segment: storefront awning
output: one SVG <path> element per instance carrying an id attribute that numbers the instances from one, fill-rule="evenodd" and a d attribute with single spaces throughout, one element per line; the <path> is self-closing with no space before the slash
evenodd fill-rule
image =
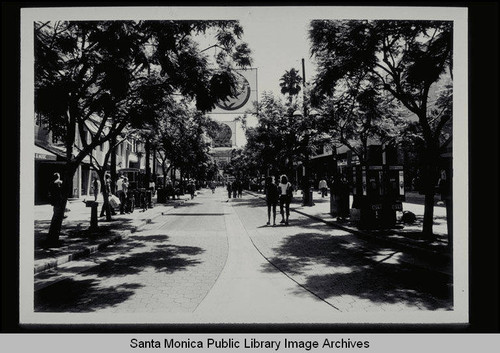
<path id="1" fill-rule="evenodd" d="M 34 148 L 34 150 L 35 160 L 39 160 L 53 161 L 57 160 L 57 155 L 44 149 L 40 147 L 35 145 Z"/>

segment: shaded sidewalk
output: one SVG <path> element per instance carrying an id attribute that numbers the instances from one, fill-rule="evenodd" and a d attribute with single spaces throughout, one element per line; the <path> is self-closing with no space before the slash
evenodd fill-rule
<path id="1" fill-rule="evenodd" d="M 130 214 L 115 214 L 110 222 L 106 221 L 104 217 L 98 217 L 98 230 L 94 232 L 89 232 L 91 208 L 85 206 L 85 198 L 69 200 L 67 207 L 69 211 L 65 213 L 66 217 L 63 222 L 59 239 L 60 245 L 52 247 L 45 246 L 45 241 L 50 225 L 52 214 L 52 205 L 35 205 L 34 244 L 34 273 L 36 274 L 73 260 L 87 256 L 111 244 L 115 243 L 149 223 L 155 218 L 185 202 L 190 196 L 185 194 L 180 200 L 170 200 L 164 204 L 156 204 L 156 197 L 153 198 L 154 207 L 146 210 L 136 209 Z"/>
<path id="2" fill-rule="evenodd" d="M 443 206 L 434 206 L 434 219 L 433 230 L 435 238 L 431 241 L 422 235 L 424 209 L 424 205 L 416 203 L 403 202 L 403 211 L 410 211 L 414 213 L 416 217 L 416 221 L 412 224 L 402 224 L 400 220 L 402 212 L 397 213 L 398 220 L 396 226 L 391 229 L 362 229 L 354 222 L 348 220 L 344 221 L 339 221 L 330 214 L 330 195 L 323 198 L 317 191 L 313 193 L 313 206 L 302 206 L 302 192 L 299 190 L 294 193 L 293 201 L 290 206 L 290 210 L 327 224 L 333 227 L 347 231 L 369 241 L 373 241 L 385 246 L 390 246 L 405 252 L 412 253 L 425 256 L 429 265 L 425 265 L 428 267 L 436 266 L 442 273 L 452 274 L 452 267 L 451 250 L 448 244 L 446 214 L 446 208 Z M 247 192 L 250 194 L 265 200 L 265 194 L 253 192 Z M 352 204 L 352 195 L 349 203 Z"/>

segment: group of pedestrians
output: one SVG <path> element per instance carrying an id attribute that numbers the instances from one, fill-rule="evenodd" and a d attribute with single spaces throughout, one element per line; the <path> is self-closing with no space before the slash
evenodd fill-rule
<path id="1" fill-rule="evenodd" d="M 242 197 L 243 185 L 241 181 L 237 179 L 232 182 L 232 183 L 228 181 L 226 187 L 228 194 L 228 199 L 232 198 L 230 197 L 236 198 L 240 198 Z"/>
<path id="2" fill-rule="evenodd" d="M 108 200 L 104 199 L 100 214 L 100 218 L 104 216 L 108 207 L 111 214 L 115 215 L 116 213 L 114 205 L 113 196 L 117 197 L 119 201 L 119 206 L 118 206 L 120 214 L 132 213 L 133 211 L 134 196 L 129 191 L 129 181 L 127 177 L 120 175 L 116 183 L 116 190 L 114 195 L 112 192 L 112 187 L 111 176 L 107 173 L 104 178 L 104 185 L 101 191 L 101 184 L 98 177 L 94 177 L 93 184 L 94 199 L 97 200 L 99 193 L 105 191 L 108 196 Z"/>
<path id="3" fill-rule="evenodd" d="M 293 187 L 286 175 L 281 175 L 279 181 L 276 183 L 274 176 L 269 176 L 266 181 L 265 192 L 266 190 L 266 198 L 268 218 L 266 225 L 271 225 L 271 212 L 273 217 L 273 226 L 276 226 L 276 209 L 279 202 L 281 218 L 280 224 L 289 225 L 290 205 L 293 195 Z"/>

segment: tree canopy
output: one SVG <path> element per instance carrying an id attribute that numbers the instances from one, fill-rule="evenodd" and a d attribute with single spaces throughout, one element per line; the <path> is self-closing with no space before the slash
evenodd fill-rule
<path id="1" fill-rule="evenodd" d="M 442 136 L 448 135 L 452 118 L 451 109 L 452 91 L 449 83 L 453 76 L 453 23 L 449 21 L 366 20 L 315 20 L 310 23 L 309 37 L 311 41 L 311 52 L 318 62 L 318 72 L 314 89 L 317 102 L 328 97 L 338 96 L 338 91 L 348 92 L 352 89 L 349 84 L 339 85 L 339 81 L 354 82 L 359 78 L 371 82 L 372 92 L 364 98 L 376 95 L 389 95 L 395 99 L 418 119 L 418 126 L 414 126 L 408 119 L 407 114 L 392 114 L 406 121 L 413 132 L 420 136 L 424 146 L 422 152 L 424 182 L 424 191 L 426 196 L 423 233 L 432 234 L 433 210 L 435 187 L 438 177 L 438 161 L 443 141 L 448 140 Z M 387 111 L 383 119 L 391 115 Z"/>
<path id="2" fill-rule="evenodd" d="M 251 63 L 249 47 L 240 41 L 244 31 L 237 21 L 58 21 L 34 22 L 35 44 L 35 110 L 42 124 L 52 132 L 53 138 L 64 142 L 66 149 L 66 163 L 64 179 L 70 181 L 79 164 L 96 147 L 116 138 L 126 127 L 139 127 L 143 124 L 150 125 L 159 118 L 158 109 L 164 102 L 161 98 L 178 94 L 192 100 L 199 111 L 206 112 L 213 108 L 216 102 L 231 95 L 237 82 L 232 66 L 243 66 Z M 216 65 L 212 65 L 198 47 L 194 36 L 205 33 L 209 30 L 215 31 L 215 39 L 225 50 L 227 57 L 220 59 Z M 77 136 L 82 143 L 82 148 L 74 152 Z M 88 125 L 91 121 L 97 125 L 95 129 L 89 129 Z M 90 142 L 85 137 L 85 132 L 90 132 Z"/>

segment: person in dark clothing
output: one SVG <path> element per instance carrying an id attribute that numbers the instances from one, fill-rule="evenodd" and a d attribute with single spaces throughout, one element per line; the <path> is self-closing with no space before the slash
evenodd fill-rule
<path id="1" fill-rule="evenodd" d="M 232 184 L 229 180 L 227 183 L 227 185 L 228 199 L 230 199 L 232 194 Z"/>
<path id="2" fill-rule="evenodd" d="M 336 195 L 338 207 L 338 220 L 344 220 L 350 215 L 349 210 L 349 203 L 350 187 L 348 182 L 345 176 L 341 175 L 337 183 L 336 189 L 337 189 Z"/>
<path id="3" fill-rule="evenodd" d="M 448 247 L 452 249 L 453 235 L 453 214 L 452 191 L 452 184 L 451 179 L 448 175 L 447 171 L 443 169 L 440 173 L 440 178 L 438 184 L 438 190 L 441 197 L 441 201 L 445 202 L 447 223 L 448 241 Z"/>
<path id="4" fill-rule="evenodd" d="M 273 226 L 277 225 L 276 224 L 276 208 L 278 203 L 279 195 L 278 187 L 275 183 L 273 177 L 268 177 L 266 183 L 266 198 L 268 218 L 267 225 L 270 225 L 271 213 L 271 208 L 273 215 Z"/>
<path id="5" fill-rule="evenodd" d="M 233 199 L 234 198 L 238 197 L 237 196 L 238 186 L 238 182 L 236 179 L 232 184 Z"/>
<path id="6" fill-rule="evenodd" d="M 194 181 L 190 180 L 187 186 L 189 194 L 192 200 L 195 196 L 195 186 Z"/>
<path id="7" fill-rule="evenodd" d="M 50 203 L 53 207 L 53 215 L 51 221 L 49 232 L 47 239 L 48 242 L 55 242 L 56 238 L 59 234 L 61 229 L 61 225 L 62 219 L 67 217 L 64 215 L 65 209 L 65 205 L 64 198 L 63 194 L 62 181 L 59 173 L 53 173 L 53 179 L 49 185 L 48 190 L 48 194 Z"/>
<path id="8" fill-rule="evenodd" d="M 62 187 L 62 181 L 60 178 L 60 174 L 58 173 L 54 173 L 52 182 L 50 183 L 49 188 L 49 194 L 50 204 L 55 207 L 57 207 L 61 205 L 63 200 Z"/>
<path id="9" fill-rule="evenodd" d="M 97 201 L 98 196 L 101 191 L 101 184 L 98 177 L 94 177 L 93 182 L 93 186 L 94 200 Z"/>
<path id="10" fill-rule="evenodd" d="M 175 194 L 173 185 L 171 181 L 169 180 L 167 180 L 166 185 L 166 199 L 169 200 L 171 196 L 173 200 L 174 198 L 175 200 Z"/>
<path id="11" fill-rule="evenodd" d="M 237 189 L 239 199 L 240 198 L 242 197 L 243 183 L 241 180 L 239 181 L 238 182 Z"/>
<path id="12" fill-rule="evenodd" d="M 106 192 L 108 198 L 112 195 L 111 190 L 111 176 L 108 174 L 106 174 L 103 189 L 103 193 Z M 105 214 L 107 209 L 109 209 L 112 215 L 115 215 L 117 213 L 111 207 L 108 200 L 107 202 L 105 197 L 104 200 L 101 210 L 100 217 L 103 217 Z"/>

